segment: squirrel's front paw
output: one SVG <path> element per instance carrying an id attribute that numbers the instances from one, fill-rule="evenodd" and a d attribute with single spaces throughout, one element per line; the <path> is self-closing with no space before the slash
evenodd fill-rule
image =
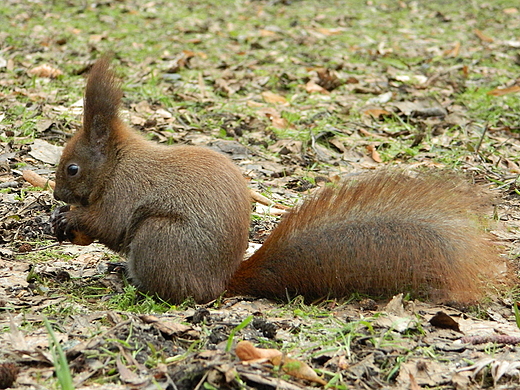
<path id="1" fill-rule="evenodd" d="M 62 242 L 68 240 L 72 243 L 78 245 L 88 245 L 92 243 L 94 239 L 82 232 L 78 230 L 73 229 L 67 217 L 69 212 L 71 211 L 71 207 L 72 206 L 68 205 L 57 207 L 52 213 L 50 219 L 51 226 L 53 234 L 55 235 L 59 242 Z"/>
<path id="2" fill-rule="evenodd" d="M 68 233 L 70 230 L 68 225 L 67 214 L 70 210 L 70 205 L 65 205 L 57 208 L 53 211 L 50 218 L 51 228 L 53 233 L 60 242 L 70 240 Z"/>

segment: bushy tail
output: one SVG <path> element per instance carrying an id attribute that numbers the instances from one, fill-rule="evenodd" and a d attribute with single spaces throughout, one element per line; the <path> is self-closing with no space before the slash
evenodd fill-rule
<path id="1" fill-rule="evenodd" d="M 470 302 L 478 300 L 483 292 L 482 276 L 489 282 L 496 280 L 499 260 L 495 246 L 482 228 L 482 206 L 486 201 L 485 196 L 479 196 L 480 189 L 450 175 L 427 175 L 413 178 L 403 173 L 385 171 L 364 176 L 336 187 L 325 188 L 286 216 L 260 249 L 248 260 L 242 263 L 227 289 L 232 293 L 284 299 L 288 296 L 302 295 L 309 300 L 324 297 L 345 297 L 354 292 L 385 297 L 402 292 L 439 301 Z"/>

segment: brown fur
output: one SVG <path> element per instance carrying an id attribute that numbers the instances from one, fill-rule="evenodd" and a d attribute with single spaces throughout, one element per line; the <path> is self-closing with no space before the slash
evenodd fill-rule
<path id="1" fill-rule="evenodd" d="M 386 295 L 409 291 L 429 298 L 466 302 L 478 299 L 482 291 L 478 276 L 490 274 L 497 256 L 487 236 L 481 232 L 477 218 L 479 200 L 472 196 L 471 189 L 457 180 L 429 176 L 413 179 L 401 173 L 385 172 L 364 177 L 336 188 L 326 188 L 289 214 L 253 258 L 241 263 L 246 246 L 250 204 L 246 185 L 238 169 L 225 156 L 205 148 L 185 146 L 165 147 L 147 141 L 123 124 L 118 116 L 121 94 L 119 84 L 105 57 L 93 66 L 86 89 L 84 126 L 66 146 L 56 173 L 55 197 L 76 206 L 60 215 L 59 236 L 74 240 L 74 231 L 90 237 L 127 256 L 129 275 L 138 287 L 172 302 L 179 302 L 190 296 L 201 303 L 213 299 L 227 288 L 231 293 L 280 298 L 301 294 L 310 299 L 326 296 L 342 297 L 354 292 Z M 72 164 L 79 166 L 79 173 L 70 176 L 67 168 Z"/>
<path id="2" fill-rule="evenodd" d="M 275 297 L 302 295 L 308 299 L 324 297 L 343 297 L 355 292 L 387 297 L 400 292 L 411 292 L 416 295 L 437 300 L 467 302 L 479 300 L 483 291 L 479 276 L 495 277 L 497 254 L 489 238 L 482 232 L 478 218 L 481 199 L 474 195 L 475 189 L 453 177 L 428 175 L 422 178 L 412 178 L 402 173 L 384 172 L 367 175 L 337 188 L 327 187 L 287 215 L 258 251 L 248 260 L 242 263 L 228 287 L 229 292 L 256 296 Z"/>
<path id="3" fill-rule="evenodd" d="M 94 64 L 86 89 L 84 126 L 66 146 L 57 170 L 55 196 L 59 199 L 77 206 L 65 214 L 68 230 L 82 232 L 127 256 L 129 276 L 138 287 L 172 302 L 180 302 L 190 296 L 201 302 L 213 299 L 223 292 L 226 284 L 241 261 L 246 248 L 250 205 L 247 187 L 238 168 L 224 155 L 205 148 L 184 146 L 168 147 L 150 143 L 129 129 L 119 120 L 117 107 L 120 99 L 120 90 L 105 58 Z M 73 177 L 67 177 L 67 167 L 72 163 L 80 165 L 80 173 Z"/>

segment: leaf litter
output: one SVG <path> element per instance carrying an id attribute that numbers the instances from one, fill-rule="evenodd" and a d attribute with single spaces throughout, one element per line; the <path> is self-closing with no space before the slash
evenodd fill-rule
<path id="1" fill-rule="evenodd" d="M 518 388 L 518 332 L 513 313 L 514 295 L 496 298 L 477 309 L 440 307 L 397 297 L 391 302 L 359 301 L 325 301 L 310 307 L 297 300 L 286 305 L 261 299 L 225 298 L 207 305 L 186 305 L 172 308 L 140 295 L 127 285 L 114 256 L 101 247 L 57 247 L 49 229 L 48 218 L 56 203 L 49 192 L 27 184 L 25 170 L 52 181 L 58 150 L 80 125 L 84 76 L 91 62 L 103 52 L 114 51 L 125 83 L 124 119 L 157 142 L 207 145 L 230 155 L 250 180 L 251 189 L 289 207 L 321 183 L 334 182 L 357 171 L 391 164 L 414 168 L 454 168 L 471 173 L 476 181 L 492 184 L 501 195 L 494 212 L 501 223 L 492 230 L 511 260 L 518 258 L 518 88 L 517 84 L 519 11 L 515 3 L 476 1 L 466 7 L 416 2 L 357 1 L 347 8 L 328 1 L 249 1 L 225 3 L 181 1 L 173 11 L 170 2 L 107 1 L 88 5 L 73 1 L 66 5 L 10 0 L 0 10 L 7 23 L 0 35 L 0 199 L 0 301 L 3 344 L 0 350 L 0 385 L 23 389 L 57 388 L 48 335 L 42 323 L 48 318 L 67 358 L 76 388 L 127 389 L 259 388 L 300 389 L 326 385 L 330 388 Z M 227 344 L 233 334 L 233 346 L 247 340 L 257 349 L 270 349 L 294 360 L 285 371 L 283 362 L 242 364 Z M 276 223 L 270 207 L 256 209 L 251 241 L 262 241 Z M 430 320 L 441 312 L 457 325 L 435 327 Z M 314 370 L 319 381 L 298 374 L 302 366 Z M 249 315 L 255 318 L 247 327 L 234 332 Z"/>

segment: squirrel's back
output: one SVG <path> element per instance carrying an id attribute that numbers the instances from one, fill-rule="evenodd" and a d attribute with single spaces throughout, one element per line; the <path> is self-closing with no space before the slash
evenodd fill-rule
<path id="1" fill-rule="evenodd" d="M 496 276 L 497 253 L 489 237 L 482 230 L 480 218 L 483 198 L 475 195 L 475 188 L 450 175 L 429 176 L 412 178 L 403 173 L 384 171 L 362 176 L 338 187 L 326 187 L 287 215 L 258 251 L 248 260 L 242 263 L 228 287 L 229 293 L 282 298 L 302 295 L 309 300 L 324 297 L 343 297 L 355 292 L 375 296 L 389 296 L 401 292 L 410 292 L 414 295 L 436 300 L 466 302 L 476 301 L 482 294 L 481 276 Z"/>

